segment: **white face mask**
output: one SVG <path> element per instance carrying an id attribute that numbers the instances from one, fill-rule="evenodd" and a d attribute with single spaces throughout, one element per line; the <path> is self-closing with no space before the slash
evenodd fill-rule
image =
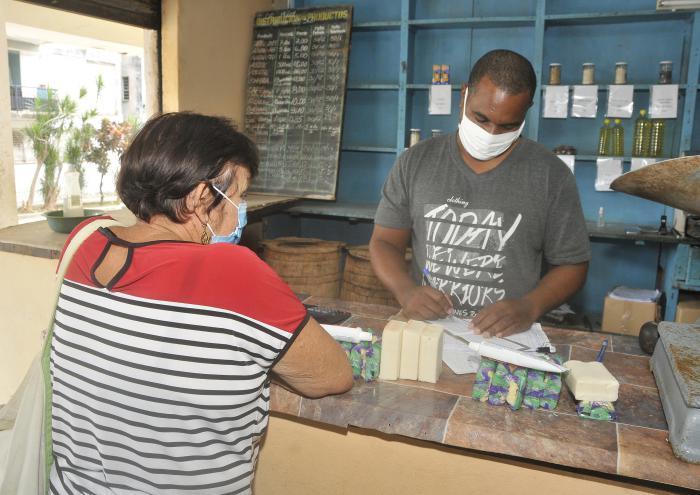
<path id="1" fill-rule="evenodd" d="M 464 110 L 461 121 L 458 127 L 459 138 L 466 151 L 473 157 L 478 160 L 488 160 L 496 157 L 504 153 L 520 135 L 525 124 L 525 120 L 518 130 L 500 134 L 492 134 L 470 120 L 466 115 L 467 93 L 465 89 L 464 106 Z"/>

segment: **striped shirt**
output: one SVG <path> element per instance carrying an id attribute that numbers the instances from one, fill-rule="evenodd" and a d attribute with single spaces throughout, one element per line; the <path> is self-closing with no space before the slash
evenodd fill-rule
<path id="1" fill-rule="evenodd" d="M 52 386 L 52 425 L 54 462 L 49 480 L 52 494 L 173 494 L 180 493 L 217 494 L 250 493 L 259 443 L 267 425 L 269 410 L 269 372 L 308 320 L 303 306 L 273 271 L 246 248 L 222 244 L 206 246 L 186 242 L 162 241 L 135 244 L 119 240 L 109 229 L 101 229 L 86 240 L 73 257 L 61 290 L 55 321 L 51 357 Z M 128 248 L 126 266 L 104 287 L 96 279 L 93 273 L 113 244 Z"/>

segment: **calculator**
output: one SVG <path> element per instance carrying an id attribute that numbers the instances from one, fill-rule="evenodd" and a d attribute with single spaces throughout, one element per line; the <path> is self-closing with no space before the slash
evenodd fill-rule
<path id="1" fill-rule="evenodd" d="M 321 324 L 338 324 L 348 319 L 352 315 L 349 312 L 326 307 L 315 305 L 304 304 L 309 314 Z"/>

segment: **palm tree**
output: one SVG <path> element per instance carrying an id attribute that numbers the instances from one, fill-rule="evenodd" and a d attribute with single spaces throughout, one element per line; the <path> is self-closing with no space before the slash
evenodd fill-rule
<path id="1" fill-rule="evenodd" d="M 62 158 L 61 150 L 63 147 L 63 138 L 68 132 L 73 130 L 74 126 L 73 121 L 77 112 L 77 103 L 67 95 L 59 103 L 59 113 L 60 117 L 56 121 L 56 125 L 54 133 L 56 153 L 55 157 L 55 161 L 45 161 L 44 189 L 44 209 L 51 210 L 55 208 L 56 203 L 59 191 L 64 162 Z M 80 93 L 80 98 L 83 98 L 86 92 L 82 87 Z"/>
<path id="2" fill-rule="evenodd" d="M 31 141 L 36 161 L 36 166 L 33 176 L 27 200 L 24 208 L 30 212 L 33 208 L 36 185 L 41 169 L 46 167 L 42 188 L 44 194 L 45 206 L 55 202 L 62 166 L 60 158 L 60 148 L 62 135 L 72 126 L 72 120 L 77 108 L 76 104 L 71 98 L 67 96 L 60 100 L 56 98 L 55 92 L 49 88 L 46 98 L 36 98 L 35 103 L 35 109 L 36 117 L 35 122 L 23 130 L 24 135 Z"/>

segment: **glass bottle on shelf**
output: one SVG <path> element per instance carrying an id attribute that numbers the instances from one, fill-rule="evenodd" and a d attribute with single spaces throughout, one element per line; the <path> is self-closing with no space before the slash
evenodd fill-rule
<path id="1" fill-rule="evenodd" d="M 649 156 L 654 157 L 661 157 L 663 154 L 664 141 L 665 121 L 662 119 L 651 119 L 650 146 Z"/>
<path id="2" fill-rule="evenodd" d="M 600 129 L 598 147 L 597 154 L 600 156 L 609 156 L 611 153 L 611 141 L 610 137 L 611 131 L 610 126 L 609 128 L 610 120 L 604 118 L 603 125 Z"/>
<path id="3" fill-rule="evenodd" d="M 551 63 L 549 67 L 549 85 L 561 85 L 561 63 Z"/>
<path id="4" fill-rule="evenodd" d="M 639 157 L 645 157 L 650 156 L 651 121 L 646 116 L 647 112 L 645 109 L 641 109 L 639 113 L 639 117 L 636 119 L 633 138 L 633 143 L 632 156 Z"/>
<path id="5" fill-rule="evenodd" d="M 672 68 L 673 64 L 672 61 L 661 61 L 659 71 L 659 84 L 671 84 L 672 80 Z"/>
<path id="6" fill-rule="evenodd" d="M 624 156 L 624 129 L 621 124 L 621 119 L 614 119 L 614 125 L 611 130 L 611 152 L 613 156 Z"/>
<path id="7" fill-rule="evenodd" d="M 591 85 L 595 84 L 595 63 L 583 63 L 582 66 L 582 85 Z"/>
<path id="8" fill-rule="evenodd" d="M 627 83 L 627 62 L 617 62 L 615 66 L 614 84 L 619 85 L 623 85 Z"/>

